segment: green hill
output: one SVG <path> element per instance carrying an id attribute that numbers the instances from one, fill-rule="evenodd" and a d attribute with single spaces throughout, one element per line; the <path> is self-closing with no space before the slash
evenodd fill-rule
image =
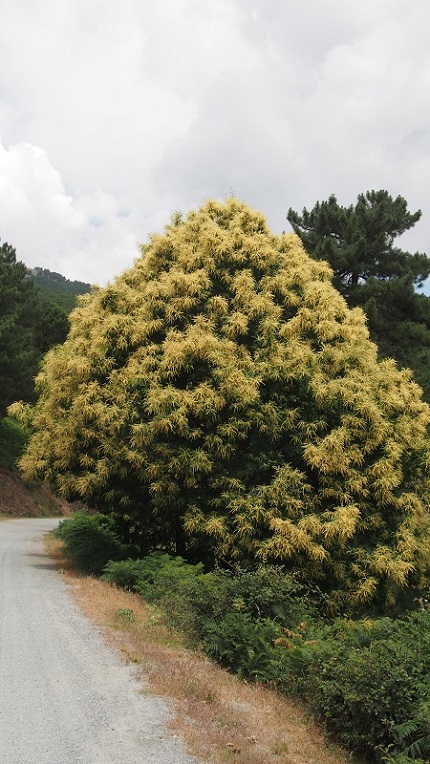
<path id="1" fill-rule="evenodd" d="M 29 274 L 33 281 L 39 288 L 43 297 L 47 300 L 54 301 L 63 308 L 68 313 L 75 307 L 77 296 L 90 292 L 92 288 L 90 284 L 75 280 L 71 281 L 60 274 L 40 267 L 29 269 Z"/>

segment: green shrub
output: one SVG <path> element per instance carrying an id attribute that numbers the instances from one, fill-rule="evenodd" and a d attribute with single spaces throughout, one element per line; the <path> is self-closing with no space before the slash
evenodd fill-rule
<path id="1" fill-rule="evenodd" d="M 110 562 L 105 566 L 102 577 L 105 580 L 125 588 L 138 592 L 147 600 L 160 602 L 166 595 L 175 594 L 177 590 L 184 586 L 190 581 L 203 573 L 203 567 L 201 563 L 193 566 L 180 557 L 172 557 L 166 553 L 160 552 L 154 552 L 145 558 L 136 560 L 127 560 L 116 562 Z"/>
<path id="2" fill-rule="evenodd" d="M 320 637 L 314 644 L 294 647 L 283 654 L 284 682 L 290 691 L 294 690 L 304 699 L 328 731 L 341 743 L 375 761 L 383 760 L 397 762 L 428 760 L 430 753 L 430 613 L 422 612 L 413 614 L 402 620 L 385 618 L 374 622 L 350 623 L 340 620 L 322 629 Z"/>
<path id="3" fill-rule="evenodd" d="M 250 678 L 261 681 L 269 681 L 274 679 L 277 673 L 277 652 L 274 645 L 276 638 L 280 636 L 280 630 L 274 622 L 267 619 L 255 622 L 248 613 L 232 612 L 219 622 L 211 621 L 206 622 L 204 645 L 205 652 L 224 666 L 243 678 Z"/>
<path id="4" fill-rule="evenodd" d="M 147 567 L 147 558 L 134 560 L 130 559 L 116 561 L 111 559 L 105 566 L 101 578 L 106 581 L 114 585 L 129 591 L 135 591 L 141 577 L 144 578 Z"/>
<path id="5" fill-rule="evenodd" d="M 285 575 L 280 568 L 262 568 L 254 572 L 235 572 L 217 571 L 204 574 L 202 564 L 192 565 L 179 558 L 160 552 L 155 552 L 140 560 L 110 561 L 104 569 L 102 579 L 139 593 L 147 600 L 163 608 L 170 624 L 185 631 L 191 644 L 199 644 L 208 655 L 230 670 L 245 678 L 272 681 L 279 673 L 279 658 L 281 651 L 275 647 L 275 639 L 282 637 L 282 625 L 293 629 L 311 613 L 310 606 L 298 597 L 302 590 L 293 577 Z"/>
<path id="6" fill-rule="evenodd" d="M 123 558 L 130 553 L 129 548 L 122 544 L 115 529 L 115 523 L 111 518 L 101 515 L 90 515 L 83 512 L 77 512 L 72 517 L 61 522 L 55 533 L 56 536 L 64 541 L 64 547 L 67 557 L 82 571 L 88 574 L 99 575 L 109 560 L 117 560 Z"/>
<path id="7" fill-rule="evenodd" d="M 312 608 L 303 597 L 300 587 L 292 577 L 276 567 L 263 567 L 255 571 L 232 571 L 218 570 L 194 577 L 186 582 L 185 592 L 192 601 L 193 608 L 197 621 L 212 619 L 216 621 L 222 620 L 231 611 L 246 613 L 255 621 L 270 619 L 281 625 L 292 627 L 300 621 L 312 617 Z"/>
<path id="8" fill-rule="evenodd" d="M 429 764 L 429 759 L 425 760 L 421 758 L 411 758 L 410 756 L 403 754 L 395 754 L 391 755 L 386 752 L 382 754 L 381 761 L 387 764 Z"/>
<path id="9" fill-rule="evenodd" d="M 175 628 L 180 629 L 186 633 L 190 644 L 194 644 L 198 641 L 192 592 L 196 590 L 195 582 L 206 577 L 203 573 L 203 564 L 192 565 L 180 557 L 173 557 L 160 551 L 156 551 L 146 557 L 138 560 L 111 561 L 104 567 L 102 579 L 121 587 L 138 593 L 150 602 L 155 602 L 165 611 L 168 623 Z"/>
<path id="10" fill-rule="evenodd" d="M 329 731 L 333 732 L 342 743 L 359 752 L 366 752 L 380 746 L 387 746 L 392 740 L 393 730 L 410 719 L 415 693 L 408 669 L 410 661 L 405 665 L 405 656 L 396 643 L 384 640 L 368 648 L 348 650 L 341 650 L 329 642 L 315 653 L 312 665 L 313 673 L 309 676 L 307 698 Z"/>

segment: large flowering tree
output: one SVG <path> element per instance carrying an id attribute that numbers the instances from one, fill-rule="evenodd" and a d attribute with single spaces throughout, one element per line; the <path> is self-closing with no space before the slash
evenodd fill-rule
<path id="1" fill-rule="evenodd" d="M 430 564 L 428 443 L 429 410 L 410 374 L 388 360 L 378 362 L 376 346 L 370 342 L 362 310 L 351 310 L 333 286 L 328 265 L 309 259 L 295 234 L 276 236 L 269 231 L 263 216 L 234 198 L 222 203 L 210 201 L 184 219 L 178 214 L 162 235 L 154 235 L 133 267 L 108 286 L 83 299 L 71 318 L 71 331 L 66 342 L 47 353 L 37 384 L 39 400 L 30 413 L 33 434 L 20 464 L 27 478 L 48 480 L 66 497 L 79 498 L 117 517 L 126 528 L 138 535 L 143 548 L 161 544 L 206 560 L 220 559 L 249 564 L 276 562 L 297 570 L 326 590 L 334 607 L 359 605 L 373 600 L 393 602 L 402 589 L 423 584 Z M 29 415 L 16 405 L 14 414 Z"/>

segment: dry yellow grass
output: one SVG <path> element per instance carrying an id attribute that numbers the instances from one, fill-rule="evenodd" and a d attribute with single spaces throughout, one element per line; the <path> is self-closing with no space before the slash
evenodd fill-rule
<path id="1" fill-rule="evenodd" d="M 202 656 L 185 649 L 180 635 L 167 628 L 158 609 L 148 605 L 137 595 L 123 591 L 94 578 L 81 576 L 74 571 L 63 557 L 60 542 L 48 536 L 46 542 L 47 551 L 57 559 L 58 568 L 63 574 L 80 609 L 103 630 L 108 642 L 123 654 L 124 659 L 139 666 L 144 688 L 173 702 L 175 713 L 171 726 L 173 731 L 185 740 L 190 751 L 201 760 L 210 764 L 339 764 L 353 761 L 350 756 L 328 744 L 317 727 L 297 704 L 262 686 L 242 682 Z"/>

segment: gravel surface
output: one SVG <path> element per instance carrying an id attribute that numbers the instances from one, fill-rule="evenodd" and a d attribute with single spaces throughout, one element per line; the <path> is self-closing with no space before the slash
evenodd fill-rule
<path id="1" fill-rule="evenodd" d="M 58 519 L 10 519 L 0 524 L 0 764 L 172 764 L 197 764 L 196 760 L 186 755 L 182 741 L 167 731 L 169 711 L 164 700 L 145 693 L 130 667 L 121 662 L 120 658 L 106 646 L 98 630 L 77 609 L 66 587 L 43 548 L 41 537 L 58 524 Z"/>

